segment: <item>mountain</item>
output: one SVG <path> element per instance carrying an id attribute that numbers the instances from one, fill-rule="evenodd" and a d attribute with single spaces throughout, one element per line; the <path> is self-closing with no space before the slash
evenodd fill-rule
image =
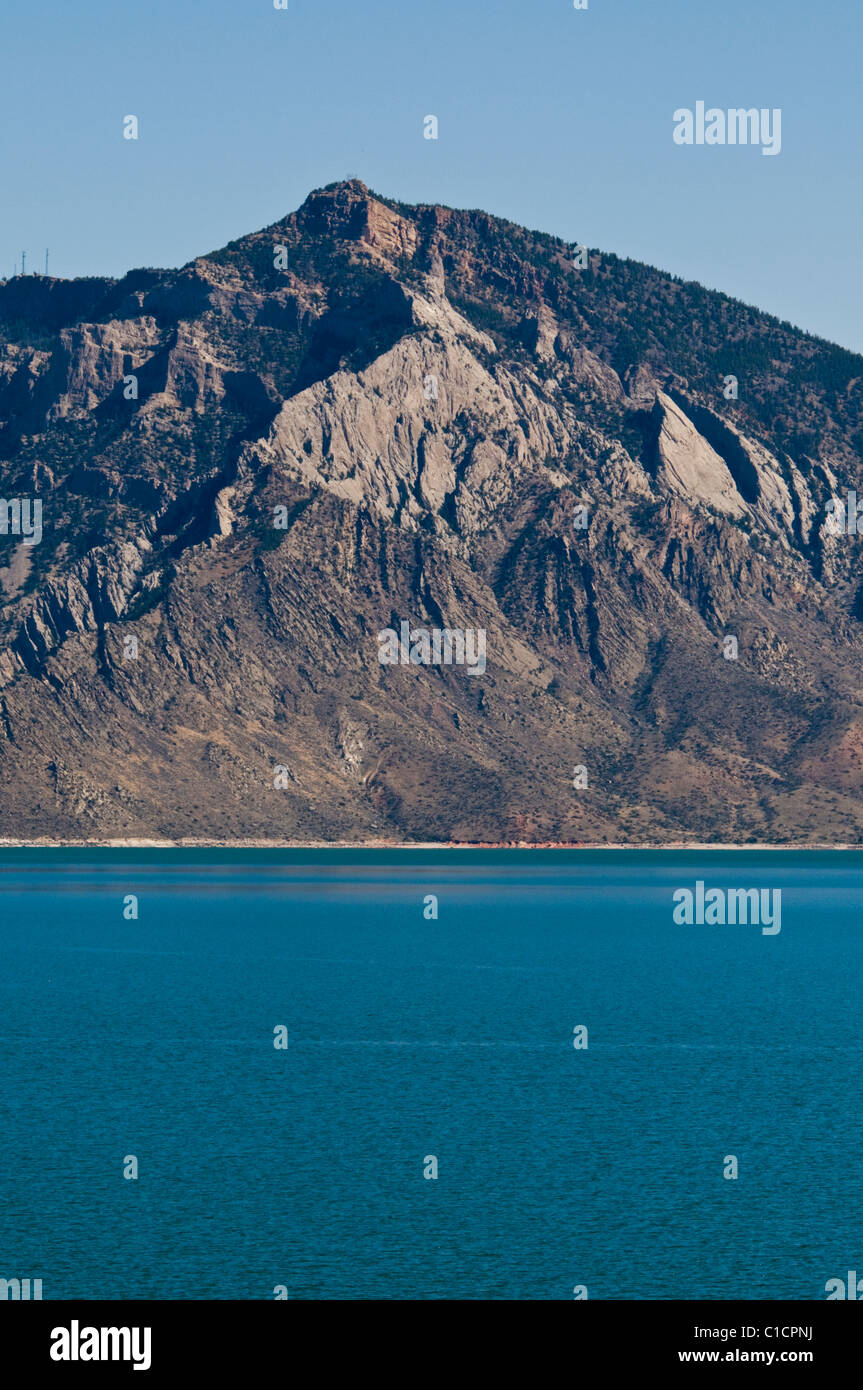
<path id="1" fill-rule="evenodd" d="M 829 500 L 863 484 L 863 359 L 704 287 L 477 212 L 397 204 L 353 180 L 312 193 L 297 213 L 175 271 L 136 269 L 120 280 L 17 277 L 0 285 L 0 721 L 1 837 L 66 839 L 145 838 L 530 842 L 860 842 L 863 825 L 863 575 L 858 538 L 829 525 Z M 485 662 L 434 664 L 419 631 L 485 634 Z M 406 622 L 421 664 L 383 664 L 388 630 L 401 637 Z"/>

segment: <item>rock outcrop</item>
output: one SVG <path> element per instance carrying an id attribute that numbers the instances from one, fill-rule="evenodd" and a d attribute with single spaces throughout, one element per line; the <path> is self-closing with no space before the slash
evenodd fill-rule
<path id="1" fill-rule="evenodd" d="M 177 271 L 135 270 L 120 281 L 0 281 L 0 705 L 1 837 L 549 842 L 858 841 L 863 831 L 863 763 L 846 755 L 862 726 L 863 578 L 856 538 L 827 527 L 827 501 L 859 489 L 863 361 L 702 288 L 596 252 L 576 271 L 569 246 L 479 213 L 394 204 L 354 180 L 315 192 L 297 212 Z M 424 657 L 422 633 L 483 634 L 483 668 Z M 381 661 L 381 642 L 416 629 L 418 660 Z M 22 504 L 41 503 L 40 538 L 21 530 Z M 729 374 L 740 382 L 734 400 L 722 392 Z"/>

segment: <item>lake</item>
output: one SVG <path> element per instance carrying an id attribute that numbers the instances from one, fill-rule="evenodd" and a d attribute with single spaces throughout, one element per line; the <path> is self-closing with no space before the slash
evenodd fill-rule
<path id="1" fill-rule="evenodd" d="M 0 1094 L 0 1277 L 42 1278 L 44 1299 L 273 1299 L 277 1288 L 298 1299 L 572 1299 L 577 1288 L 593 1299 L 824 1299 L 826 1281 L 863 1267 L 860 1092 L 863 1057 L 863 855 L 856 852 L 561 851 L 6 851 L 0 854 L 0 996 L 3 1067 Z M 673 920 L 673 893 L 696 886 L 781 890 L 781 930 L 766 935 L 759 925 L 680 925 Z"/>

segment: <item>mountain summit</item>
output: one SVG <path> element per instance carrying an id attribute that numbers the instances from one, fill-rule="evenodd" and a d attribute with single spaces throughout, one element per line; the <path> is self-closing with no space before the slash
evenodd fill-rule
<path id="1" fill-rule="evenodd" d="M 315 192 L 289 217 L 175 270 L 136 269 L 120 280 L 18 277 L 0 284 L 0 700 L 1 836 L 14 839 L 437 840 L 509 842 L 859 842 L 863 825 L 863 601 L 854 498 L 861 476 L 863 359 L 701 286 L 474 211 L 398 204 L 353 179 Z"/>

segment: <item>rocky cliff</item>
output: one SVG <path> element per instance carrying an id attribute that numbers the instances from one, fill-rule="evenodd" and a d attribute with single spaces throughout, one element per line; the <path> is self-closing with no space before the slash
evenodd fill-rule
<path id="1" fill-rule="evenodd" d="M 861 485 L 863 360 L 704 288 L 474 212 L 399 205 L 352 181 L 313 193 L 295 214 L 176 271 L 134 270 L 120 281 L 21 277 L 0 284 L 0 763 L 0 837 L 334 840 L 857 842 L 863 828 L 863 589 L 859 539 L 828 524 L 828 502 Z M 382 664 L 380 632 L 485 633 L 485 669 L 426 658 Z M 41 536 L 18 523 L 41 503 Z"/>

